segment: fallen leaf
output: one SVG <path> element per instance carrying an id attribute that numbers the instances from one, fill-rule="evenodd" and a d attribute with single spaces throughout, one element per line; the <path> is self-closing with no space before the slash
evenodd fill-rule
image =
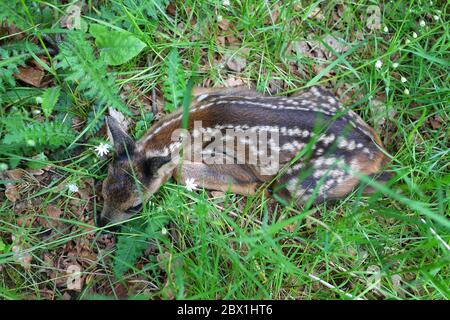
<path id="1" fill-rule="evenodd" d="M 230 44 L 234 44 L 240 41 L 235 37 L 233 36 L 227 36 L 226 39 L 227 43 Z"/>
<path id="2" fill-rule="evenodd" d="M 336 35 L 327 34 L 323 39 L 323 41 L 327 43 L 332 49 L 338 53 L 344 52 L 345 51 L 349 49 L 349 46 L 345 44 L 345 41 L 341 38 Z M 322 49 L 325 51 L 329 51 L 328 49 L 323 46 L 322 46 L 321 50 Z M 332 54 L 331 51 L 330 54 Z"/>
<path id="3" fill-rule="evenodd" d="M 308 16 L 308 18 L 311 18 L 317 20 L 322 20 L 324 17 L 319 6 L 316 6 L 310 13 Z"/>
<path id="4" fill-rule="evenodd" d="M 70 6 L 66 9 L 66 16 L 63 17 L 60 24 L 62 28 L 66 28 L 70 30 L 79 29 L 81 29 L 81 7 L 79 4 L 75 4 Z"/>
<path id="5" fill-rule="evenodd" d="M 175 16 L 176 12 L 176 8 L 175 3 L 174 5 L 172 1 L 166 8 L 166 11 L 169 15 L 174 16 Z"/>
<path id="6" fill-rule="evenodd" d="M 241 86 L 245 84 L 245 83 L 241 78 L 231 77 L 224 81 L 225 88 L 226 87 L 232 87 Z"/>
<path id="7" fill-rule="evenodd" d="M 9 184 L 6 186 L 5 195 L 6 197 L 13 203 L 21 199 L 20 194 L 16 186 L 11 184 Z"/>
<path id="8" fill-rule="evenodd" d="M 430 118 L 429 120 L 431 125 L 433 129 L 437 129 L 441 128 L 442 122 L 442 118 L 438 116 L 437 116 L 433 118 Z"/>
<path id="9" fill-rule="evenodd" d="M 40 169 L 28 169 L 27 172 L 35 176 L 39 176 L 44 174 L 44 170 Z"/>
<path id="10" fill-rule="evenodd" d="M 23 177 L 24 173 L 25 172 L 21 169 L 15 169 L 11 170 L 7 170 L 6 173 L 10 179 L 15 180 L 19 180 Z"/>
<path id="11" fill-rule="evenodd" d="M 30 253 L 25 251 L 22 247 L 18 245 L 14 245 L 11 250 L 13 253 L 13 257 L 24 269 L 29 270 L 31 266 L 32 257 Z"/>
<path id="12" fill-rule="evenodd" d="M 49 217 L 57 219 L 58 218 L 61 216 L 62 212 L 59 208 L 52 205 L 50 205 L 46 208 L 45 212 Z"/>
<path id="13" fill-rule="evenodd" d="M 37 68 L 27 66 L 25 67 L 19 67 L 19 72 L 18 74 L 14 74 L 14 77 L 22 81 L 35 87 L 40 87 L 44 75 L 44 71 Z"/>
<path id="14" fill-rule="evenodd" d="M 233 71 L 239 72 L 243 70 L 246 66 L 246 62 L 247 62 L 245 58 L 236 54 L 228 58 L 226 64 L 229 69 Z"/>
<path id="15" fill-rule="evenodd" d="M 230 21 L 224 18 L 222 18 L 219 22 L 218 24 L 219 28 L 223 30 L 223 31 L 227 31 L 229 29 L 230 25 Z"/>
<path id="16" fill-rule="evenodd" d="M 59 225 L 60 221 L 58 220 L 63 212 L 57 207 L 52 205 L 48 205 L 45 210 L 45 214 L 51 219 L 47 219 L 44 217 L 39 217 L 39 222 L 44 226 L 48 228 L 55 227 Z"/>
<path id="17" fill-rule="evenodd" d="M 368 284 L 372 289 L 373 290 L 378 291 L 377 294 L 381 289 L 381 270 L 379 266 L 374 265 L 370 265 L 367 269 L 366 272 L 370 275 L 367 279 Z"/>

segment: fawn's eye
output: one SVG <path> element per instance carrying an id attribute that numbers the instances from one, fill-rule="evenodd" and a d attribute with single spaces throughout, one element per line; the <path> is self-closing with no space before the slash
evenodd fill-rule
<path id="1" fill-rule="evenodd" d="M 142 203 L 141 203 L 137 205 L 129 208 L 129 209 L 126 210 L 127 213 L 131 214 L 139 212 L 142 208 Z"/>

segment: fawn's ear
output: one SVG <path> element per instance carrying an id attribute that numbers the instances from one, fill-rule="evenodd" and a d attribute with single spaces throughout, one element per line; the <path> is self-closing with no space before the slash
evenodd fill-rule
<path id="1" fill-rule="evenodd" d="M 133 140 L 124 130 L 116 119 L 110 116 L 106 116 L 106 123 L 108 131 L 108 135 L 110 142 L 113 146 L 118 156 L 126 155 L 130 155 L 134 152 L 135 144 Z"/>

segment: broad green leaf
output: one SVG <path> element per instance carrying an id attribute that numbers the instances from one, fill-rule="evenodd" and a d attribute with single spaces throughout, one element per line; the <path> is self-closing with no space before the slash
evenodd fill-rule
<path id="1" fill-rule="evenodd" d="M 46 89 L 42 97 L 42 110 L 46 118 L 47 117 L 48 118 L 51 114 L 52 113 L 57 102 L 60 94 L 60 87 L 53 87 Z"/>
<path id="2" fill-rule="evenodd" d="M 104 26 L 97 24 L 90 25 L 90 34 L 94 36 L 96 45 L 100 50 L 100 58 L 104 60 L 108 65 L 120 65 L 130 60 L 136 56 L 146 47 L 145 43 L 131 33 L 123 31 L 111 30 Z"/>

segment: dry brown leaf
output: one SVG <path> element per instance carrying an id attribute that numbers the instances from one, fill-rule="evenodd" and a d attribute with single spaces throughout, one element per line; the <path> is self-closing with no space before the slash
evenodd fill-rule
<path id="1" fill-rule="evenodd" d="M 25 251 L 23 247 L 19 245 L 14 245 L 11 250 L 13 253 L 13 257 L 24 269 L 29 270 L 31 267 L 32 256 L 29 252 Z"/>
<path id="2" fill-rule="evenodd" d="M 15 180 L 19 180 L 23 177 L 24 173 L 24 170 L 20 169 L 15 169 L 11 170 L 7 170 L 6 173 L 10 179 Z"/>
<path id="3" fill-rule="evenodd" d="M 314 8 L 308 16 L 308 18 L 311 18 L 317 20 L 322 20 L 324 17 L 319 6 L 318 6 Z"/>
<path id="4" fill-rule="evenodd" d="M 226 87 L 232 87 L 241 86 L 245 84 L 245 83 L 241 78 L 231 77 L 224 81 L 225 88 Z"/>
<path id="5" fill-rule="evenodd" d="M 441 117 L 439 116 L 435 116 L 437 117 L 431 118 L 429 119 L 431 126 L 433 129 L 437 129 L 441 128 L 442 124 L 442 120 L 443 121 Z"/>
<path id="6" fill-rule="evenodd" d="M 49 217 L 57 219 L 58 218 L 61 216 L 62 212 L 59 208 L 52 205 L 50 205 L 46 208 L 45 212 Z"/>
<path id="7" fill-rule="evenodd" d="M 81 29 L 81 8 L 80 4 L 75 4 L 70 6 L 66 9 L 66 13 L 67 15 L 63 17 L 60 24 L 62 28 L 66 28 L 70 30 L 79 29 Z"/>
<path id="8" fill-rule="evenodd" d="M 239 41 L 236 37 L 232 36 L 227 36 L 226 39 L 227 43 L 230 44 L 235 44 L 239 42 Z"/>
<path id="9" fill-rule="evenodd" d="M 6 197 L 13 203 L 21 199 L 20 194 L 16 186 L 11 184 L 9 184 L 6 186 L 5 195 Z"/>
<path id="10" fill-rule="evenodd" d="M 215 39 L 217 39 L 217 43 L 218 45 L 223 46 L 225 45 L 225 37 L 223 36 L 219 36 Z"/>
<path id="11" fill-rule="evenodd" d="M 323 41 L 327 43 L 332 49 L 338 53 L 340 53 L 348 50 L 349 46 L 345 44 L 344 40 L 338 36 L 334 35 L 327 34 L 323 39 Z M 324 50 L 324 51 L 328 51 L 328 49 L 323 46 L 320 48 Z"/>
<path id="12" fill-rule="evenodd" d="M 44 71 L 40 69 L 26 66 L 27 67 L 19 67 L 19 73 L 14 75 L 14 77 L 22 81 L 35 87 L 40 87 L 41 85 L 42 80 L 44 76 Z"/>
<path id="13" fill-rule="evenodd" d="M 174 3 L 172 2 L 166 7 L 166 11 L 169 15 L 174 16 L 175 16 L 176 12 L 176 7 Z"/>
<path id="14" fill-rule="evenodd" d="M 40 169 L 27 169 L 27 172 L 35 176 L 39 176 L 44 174 L 44 170 Z"/>
<path id="15" fill-rule="evenodd" d="M 51 219 L 47 219 L 43 217 L 39 217 L 39 222 L 44 226 L 49 228 L 58 226 L 60 222 L 58 219 L 59 219 L 62 214 L 62 211 L 57 207 L 52 205 L 48 205 L 45 210 L 45 214 Z"/>
<path id="16" fill-rule="evenodd" d="M 226 64 L 229 69 L 233 71 L 239 72 L 243 70 L 246 66 L 246 62 L 247 62 L 245 58 L 236 54 L 229 58 L 228 57 Z"/>
<path id="17" fill-rule="evenodd" d="M 219 28 L 223 30 L 223 31 L 227 31 L 229 29 L 230 25 L 230 21 L 224 18 L 222 18 L 218 23 Z"/>

